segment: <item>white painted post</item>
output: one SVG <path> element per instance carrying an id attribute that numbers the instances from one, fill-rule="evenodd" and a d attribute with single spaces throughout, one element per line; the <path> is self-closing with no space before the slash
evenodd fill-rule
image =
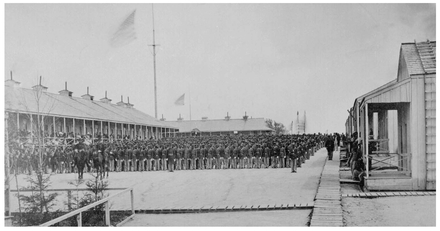
<path id="1" fill-rule="evenodd" d="M 82 213 L 79 213 L 77 217 L 77 219 L 78 227 L 82 227 Z"/>
<path id="2" fill-rule="evenodd" d="M 135 214 L 134 205 L 134 196 L 133 189 L 130 190 L 131 198 L 131 204 L 132 214 Z"/>
<path id="3" fill-rule="evenodd" d="M 106 226 L 111 226 L 110 219 L 110 209 L 108 200 L 105 204 L 105 218 Z"/>

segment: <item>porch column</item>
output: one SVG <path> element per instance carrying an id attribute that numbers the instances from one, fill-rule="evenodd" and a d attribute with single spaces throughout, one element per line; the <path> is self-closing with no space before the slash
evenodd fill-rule
<path id="1" fill-rule="evenodd" d="M 366 141 L 364 147 L 365 145 L 366 155 L 366 177 L 368 180 L 369 172 L 369 137 L 369 127 L 368 110 L 368 103 L 366 103 L 365 106 L 365 121 L 364 121 L 366 129 L 365 130 L 365 139 Z"/>
<path id="2" fill-rule="evenodd" d="M 30 114 L 30 126 L 31 140 L 33 140 L 33 116 L 34 115 Z"/>
<path id="3" fill-rule="evenodd" d="M 101 135 L 101 139 L 103 139 L 103 123 L 101 119 L 100 124 L 100 129 L 101 127 L 100 131 Z"/>
<path id="4" fill-rule="evenodd" d="M 92 143 L 94 143 L 95 135 L 95 123 L 93 119 L 92 121 Z"/>
<path id="5" fill-rule="evenodd" d="M 137 135 L 136 124 L 134 124 L 134 131 L 135 141 L 137 139 Z"/>
<path id="6" fill-rule="evenodd" d="M 73 121 L 73 130 L 74 144 L 76 141 L 76 132 L 75 123 L 75 119 L 73 118 L 72 117 Z"/>
<path id="7" fill-rule="evenodd" d="M 86 133 L 86 122 L 84 118 L 83 123 L 83 134 L 85 137 Z"/>
<path id="8" fill-rule="evenodd" d="M 63 118 L 63 133 L 67 136 L 66 122 L 66 118 L 64 116 Z"/>
<path id="9" fill-rule="evenodd" d="M 63 127 L 64 141 L 65 146 L 67 143 L 67 138 L 68 136 L 66 128 L 66 119 L 67 118 L 63 117 Z"/>

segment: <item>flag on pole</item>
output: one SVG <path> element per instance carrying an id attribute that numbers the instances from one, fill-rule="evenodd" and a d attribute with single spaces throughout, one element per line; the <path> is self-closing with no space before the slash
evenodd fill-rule
<path id="1" fill-rule="evenodd" d="M 134 24 L 134 19 L 136 11 L 135 9 L 121 24 L 113 35 L 110 41 L 111 46 L 114 47 L 120 47 L 128 44 L 137 38 L 136 35 Z"/>
<path id="2" fill-rule="evenodd" d="M 184 94 L 178 98 L 175 102 L 175 106 L 176 105 L 180 106 L 185 104 L 184 103 L 185 94 Z"/>

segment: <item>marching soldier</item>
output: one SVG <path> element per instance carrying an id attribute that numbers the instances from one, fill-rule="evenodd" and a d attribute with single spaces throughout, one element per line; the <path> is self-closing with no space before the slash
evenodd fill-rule
<path id="1" fill-rule="evenodd" d="M 206 164 L 207 160 L 208 150 L 205 145 L 203 145 L 201 150 L 202 154 L 202 169 L 206 169 L 207 167 L 207 162 Z"/>
<path id="2" fill-rule="evenodd" d="M 174 170 L 174 158 L 176 154 L 177 150 L 174 145 L 172 148 L 168 148 L 167 150 L 168 154 L 168 168 L 169 172 L 173 172 Z"/>
<path id="3" fill-rule="evenodd" d="M 223 169 L 224 167 L 225 151 L 224 147 L 222 146 L 224 145 L 220 145 L 219 150 L 220 148 L 219 155 L 219 161 L 218 166 L 219 164 L 219 169 Z"/>
<path id="4" fill-rule="evenodd" d="M 152 147 L 150 146 L 148 146 L 146 156 L 146 171 L 152 171 L 153 167 L 152 166 L 152 159 L 154 156 L 154 152 Z"/>
<path id="5" fill-rule="evenodd" d="M 155 156 L 156 164 L 155 162 L 156 167 L 156 171 L 162 170 L 162 165 L 161 161 L 162 157 L 162 151 L 160 146 L 158 144 L 155 149 Z"/>
<path id="6" fill-rule="evenodd" d="M 137 145 L 133 151 L 132 163 L 133 167 L 133 171 L 138 171 L 139 169 L 140 163 L 141 153 L 138 146 Z"/>
<path id="7" fill-rule="evenodd" d="M 266 145 L 265 149 L 264 150 L 264 162 L 265 168 L 268 168 L 269 166 L 269 159 L 271 155 L 271 151 L 269 147 L 269 146 Z"/>
<path id="8" fill-rule="evenodd" d="M 257 167 L 258 169 L 261 168 L 262 165 L 263 151 L 262 147 L 259 144 L 257 147 L 257 152 L 256 156 L 257 160 Z"/>
<path id="9" fill-rule="evenodd" d="M 227 145 L 225 149 L 225 158 L 224 156 L 225 162 L 225 169 L 229 169 L 230 167 L 232 148 L 230 145 Z"/>
<path id="10" fill-rule="evenodd" d="M 196 146 L 196 150 L 195 163 L 196 167 L 194 168 L 201 170 L 202 168 L 202 162 L 203 160 L 202 155 L 201 148 L 198 144 L 198 146 Z"/>
<path id="11" fill-rule="evenodd" d="M 236 167 L 236 160 L 238 148 L 236 152 L 236 148 L 234 144 L 233 143 L 230 147 L 230 167 L 231 169 L 235 169 Z"/>
<path id="12" fill-rule="evenodd" d="M 245 167 L 245 159 L 247 154 L 247 150 L 245 145 L 243 144 L 241 147 L 240 151 L 239 162 L 239 168 L 242 169 Z"/>
<path id="13" fill-rule="evenodd" d="M 286 155 L 286 149 L 284 145 L 285 144 L 283 144 L 280 149 L 280 168 L 284 168 L 285 167 Z"/>
<path id="14" fill-rule="evenodd" d="M 212 169 L 213 165 L 212 167 L 212 161 L 213 161 L 212 159 L 214 155 L 215 151 L 214 147 L 211 145 L 208 150 L 207 163 L 207 167 L 208 169 Z"/>
<path id="15" fill-rule="evenodd" d="M 176 161 L 176 170 L 181 170 L 182 165 L 181 167 L 182 162 L 181 164 L 181 159 L 183 155 L 182 156 L 183 152 L 183 148 L 182 150 L 181 146 L 178 146 L 177 150 Z"/>
<path id="16" fill-rule="evenodd" d="M 184 150 L 184 170 L 188 170 L 189 168 L 189 160 L 191 153 L 191 152 L 188 145 L 187 144 Z"/>

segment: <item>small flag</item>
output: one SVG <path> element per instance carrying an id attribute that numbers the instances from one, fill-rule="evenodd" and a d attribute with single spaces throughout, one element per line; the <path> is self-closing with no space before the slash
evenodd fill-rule
<path id="1" fill-rule="evenodd" d="M 134 19 L 136 10 L 134 10 L 123 22 L 119 27 L 118 29 L 113 35 L 110 41 L 111 46 L 114 47 L 120 47 L 128 44 L 134 40 L 136 39 L 136 34 L 134 24 Z"/>
<path id="2" fill-rule="evenodd" d="M 185 94 L 184 94 L 178 98 L 175 102 L 175 105 L 180 105 L 178 106 L 183 105 L 184 105 L 184 102 Z"/>

